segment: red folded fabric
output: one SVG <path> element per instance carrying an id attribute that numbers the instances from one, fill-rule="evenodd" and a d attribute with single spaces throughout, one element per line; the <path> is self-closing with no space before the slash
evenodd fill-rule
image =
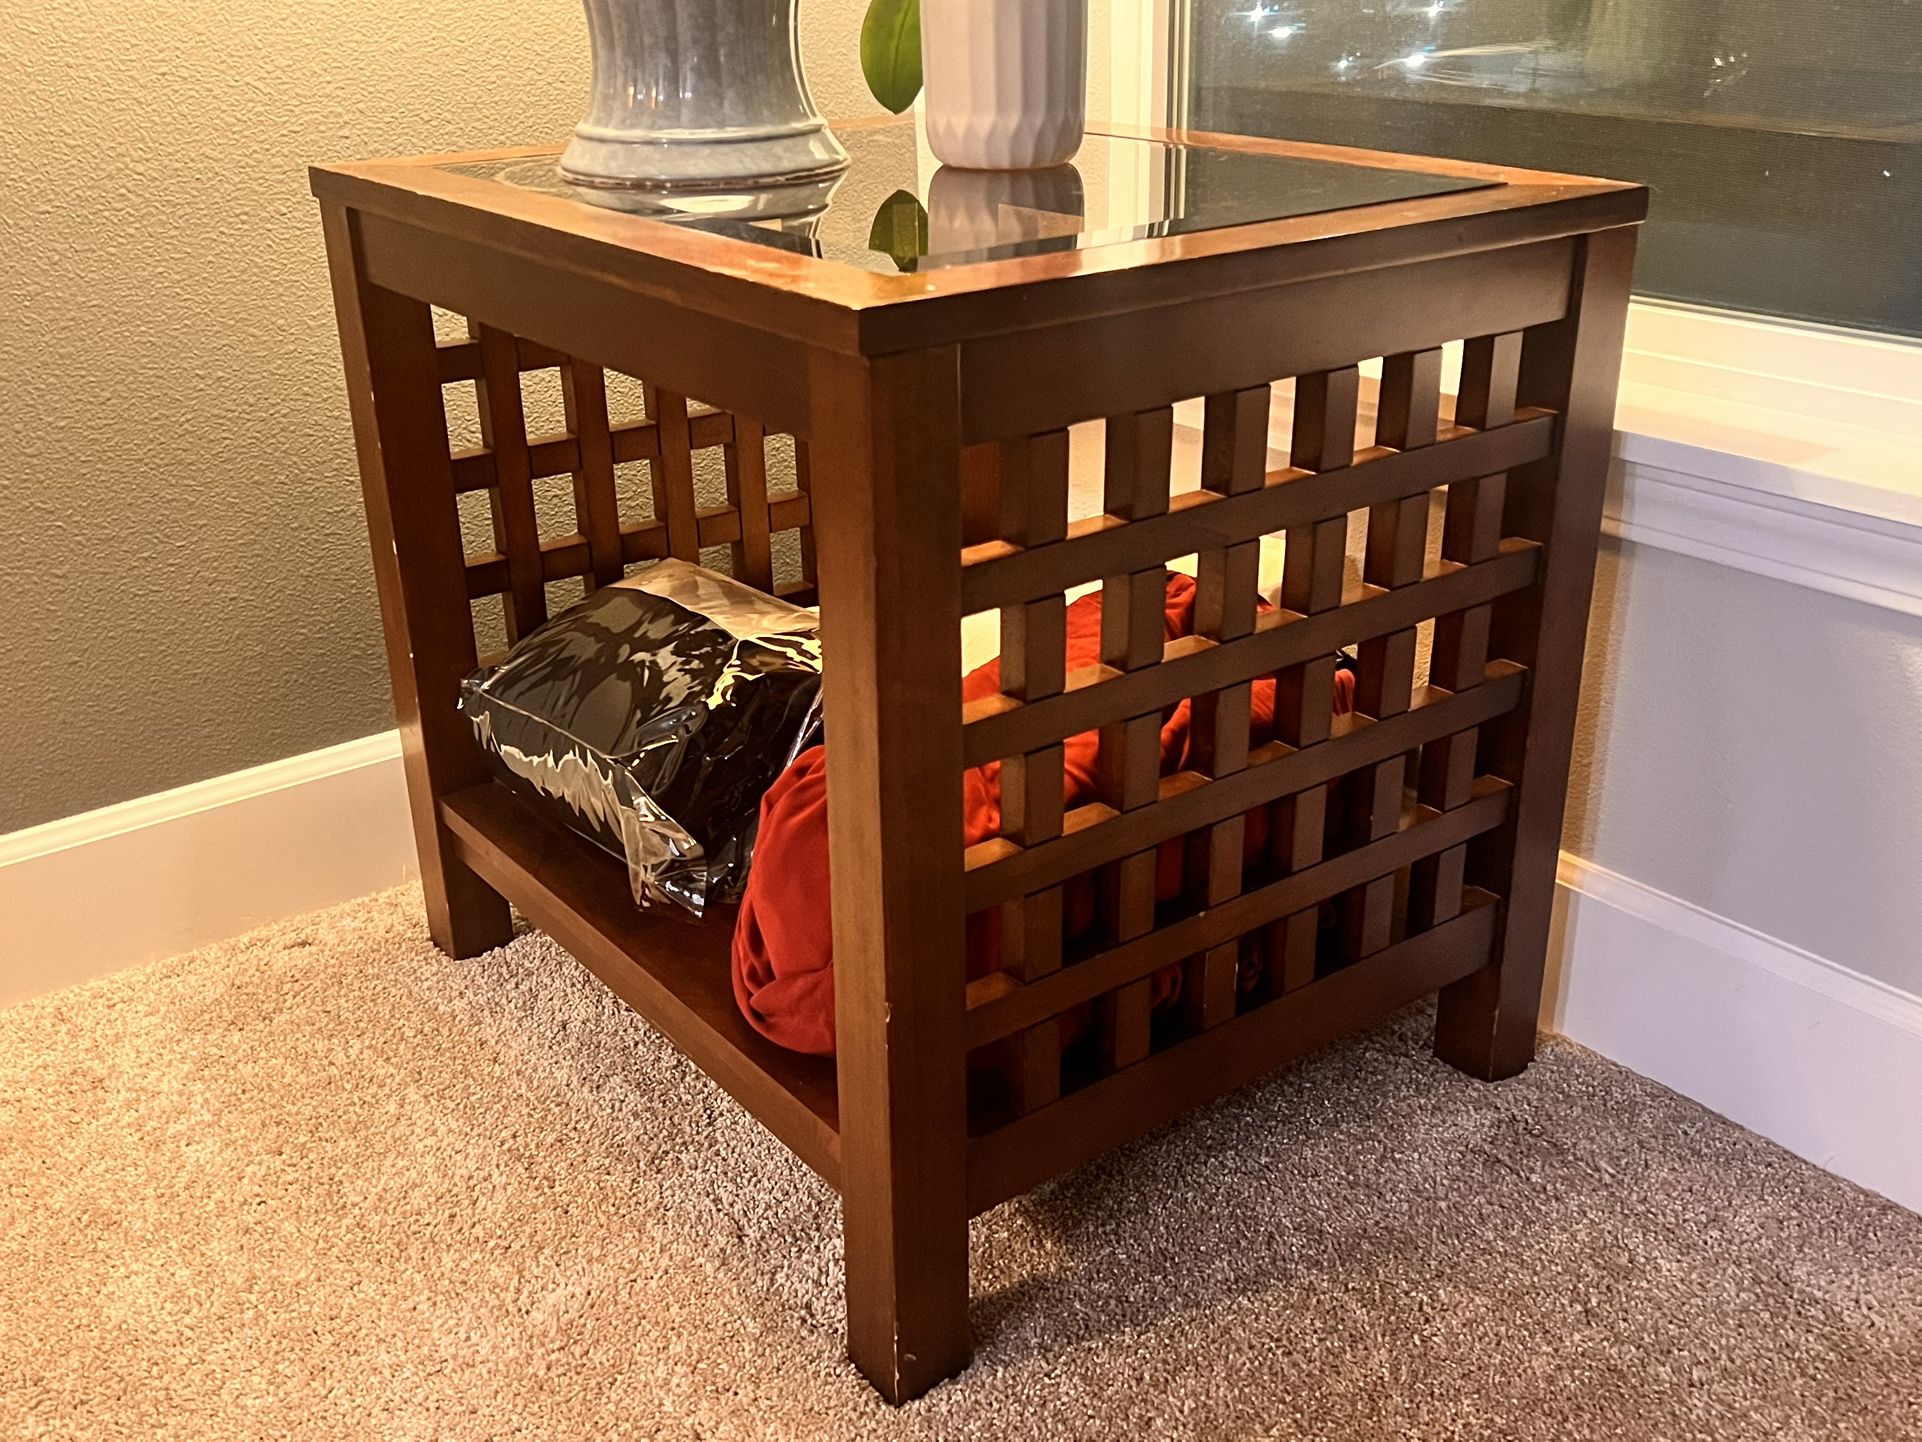
<path id="1" fill-rule="evenodd" d="M 754 860 L 732 943 L 732 980 L 738 1004 L 754 1028 L 786 1048 L 825 1056 L 834 1050 L 834 1003 L 829 892 L 825 749 L 817 746 L 801 754 L 763 798 Z M 1000 762 L 992 762 L 964 773 L 964 845 L 986 841 L 1000 833 Z M 1097 590 L 1067 608 L 1067 667 L 1070 672 L 1100 661 L 1101 595 Z M 1099 733 L 1091 730 L 1064 742 L 1064 803 L 1069 809 L 1095 799 Z M 970 981 L 999 969 L 999 911 L 991 909 L 968 918 L 967 973 Z M 1162 775 L 1181 769 L 1188 759 L 1190 702 L 1184 700 L 1164 714 L 1160 751 Z M 1086 935 L 1095 927 L 1096 892 L 1092 875 L 1072 879 L 1064 888 L 1065 925 L 1070 938 Z M 1171 640 L 1192 633 L 1196 583 L 1177 573 L 1167 580 L 1165 635 Z M 1183 883 L 1183 837 L 1162 844 L 1157 857 L 1157 898 L 1165 902 L 1179 896 Z M 1275 685 L 1272 678 L 1255 683 L 1251 700 L 1251 744 L 1259 745 L 1272 737 Z M 999 659 L 970 672 L 963 682 L 964 700 L 1000 693 Z M 1244 854 L 1250 864 L 1261 856 L 1267 833 L 1267 807 L 1249 812 Z M 1170 1006 L 1180 995 L 1180 970 L 1171 966 L 1155 977 L 1155 1006 Z M 1342 671 L 1336 677 L 1336 714 L 1352 708 L 1353 677 Z M 1063 1018 L 1068 1040 L 1086 1025 L 1084 1016 Z"/>

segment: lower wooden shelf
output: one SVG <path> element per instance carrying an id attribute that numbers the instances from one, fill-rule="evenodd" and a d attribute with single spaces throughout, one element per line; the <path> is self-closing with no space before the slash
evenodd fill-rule
<path id="1" fill-rule="evenodd" d="M 827 1181 L 839 1188 L 841 1167 L 836 1071 L 833 1060 L 790 1053 L 759 1036 L 741 1016 L 732 993 L 729 961 L 735 909 L 721 908 L 698 923 L 668 908 L 636 908 L 623 865 L 502 786 L 490 783 L 451 794 L 440 807 L 458 856 L 661 1031 Z M 1383 1011 L 1434 992 L 1490 963 L 1496 898 L 1470 890 L 1461 916 L 1161 1051 L 1136 1066 L 1098 1080 L 1047 1107 L 988 1129 L 968 1142 L 969 1210 L 980 1212 L 1078 1163 L 1319 1047 Z"/>
<path id="2" fill-rule="evenodd" d="M 554 938 L 634 1010 L 646 1018 L 829 1183 L 839 1188 L 841 1169 L 835 1065 L 831 1059 L 790 1053 L 761 1037 L 742 1017 L 732 993 L 729 959 L 735 912 L 730 906 L 698 922 L 662 907 L 644 911 L 633 902 L 624 866 L 497 783 L 455 792 L 441 800 L 441 816 L 461 860 L 510 901 L 531 923 Z"/>

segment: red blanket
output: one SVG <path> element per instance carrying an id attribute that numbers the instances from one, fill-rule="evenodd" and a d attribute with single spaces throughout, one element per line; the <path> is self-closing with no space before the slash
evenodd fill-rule
<path id="1" fill-rule="evenodd" d="M 732 971 L 736 998 L 747 1019 L 768 1038 L 795 1051 L 830 1055 L 834 1048 L 834 1002 L 829 898 L 825 749 L 817 746 L 800 755 L 763 798 L 754 859 L 733 942 Z M 964 773 L 964 845 L 989 840 L 1000 833 L 1000 762 L 994 762 Z M 1097 591 L 1071 604 L 1067 612 L 1067 667 L 1070 672 L 1100 661 L 1101 597 Z M 1064 802 L 1069 809 L 1096 800 L 1097 731 L 1088 731 L 1064 743 Z M 998 912 L 992 909 L 968 918 L 967 973 L 972 980 L 999 967 Z M 1160 769 L 1165 776 L 1189 765 L 1190 703 L 1185 699 L 1163 716 Z M 1095 926 L 1095 890 L 1092 875 L 1070 880 L 1063 896 L 1069 939 L 1087 935 Z M 1165 633 L 1170 640 L 1193 632 L 1194 579 L 1179 573 L 1168 578 Z M 1179 896 L 1183 882 L 1183 838 L 1174 838 L 1159 847 L 1156 891 L 1163 902 Z M 1272 678 L 1255 683 L 1251 703 L 1251 744 L 1260 745 L 1272 736 L 1275 687 Z M 963 696 L 970 701 L 1000 692 L 998 659 L 967 675 Z M 1251 863 L 1260 856 L 1267 836 L 1267 808 L 1258 808 L 1247 815 L 1245 857 Z M 1180 970 L 1171 966 L 1155 978 L 1155 1005 L 1170 1005 L 1179 996 Z M 1353 677 L 1342 671 L 1336 677 L 1336 714 L 1351 709 Z"/>

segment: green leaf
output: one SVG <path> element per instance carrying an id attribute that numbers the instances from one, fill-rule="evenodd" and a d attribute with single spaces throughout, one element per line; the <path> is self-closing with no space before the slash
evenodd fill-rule
<path id="1" fill-rule="evenodd" d="M 929 215 L 915 194 L 898 189 L 881 204 L 873 219 L 868 242 L 870 250 L 889 255 L 902 272 L 913 272 L 919 259 L 927 254 L 929 242 Z"/>
<path id="2" fill-rule="evenodd" d="M 861 30 L 860 55 L 863 72 L 873 97 L 892 113 L 899 114 L 912 105 L 922 86 L 919 0 L 871 0 Z"/>

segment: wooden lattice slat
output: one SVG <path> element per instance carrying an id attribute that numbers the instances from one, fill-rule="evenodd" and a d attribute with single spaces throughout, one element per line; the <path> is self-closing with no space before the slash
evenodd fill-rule
<path id="1" fill-rule="evenodd" d="M 1013 518 L 1003 512 L 1003 501 L 1019 512 L 1023 504 L 1012 483 L 1004 484 L 1002 478 L 1002 447 L 996 443 L 983 443 L 964 448 L 961 460 L 962 494 L 962 528 L 964 545 L 1012 535 L 1009 525 Z"/>
<path id="2" fill-rule="evenodd" d="M 589 588 L 620 580 L 624 570 L 613 443 L 610 429 L 604 372 L 598 366 L 572 359 L 561 370 L 564 412 L 568 429 L 576 441 L 577 459 L 573 474 L 577 522 L 589 548 Z"/>
<path id="3" fill-rule="evenodd" d="M 818 587 L 817 550 L 811 523 L 801 531 L 799 540 L 800 580 L 798 590 L 809 596 L 813 595 Z M 795 477 L 799 494 L 811 507 L 812 475 L 810 451 L 806 442 L 797 436 L 793 443 Z"/>
<path id="4" fill-rule="evenodd" d="M 471 326 L 468 338 L 455 337 L 438 340 L 436 344 L 438 377 L 443 385 L 460 381 L 479 380 L 485 372 L 486 362 L 481 345 Z M 522 372 L 556 367 L 564 364 L 568 358 L 549 348 L 524 338 L 517 338 L 513 363 Z"/>
<path id="5" fill-rule="evenodd" d="M 1173 409 L 1165 408 L 1112 418 L 1107 423 L 1103 511 L 1121 521 L 1132 521 L 1167 512 L 1171 483 Z M 1158 565 L 1104 580 L 1101 647 L 1103 665 L 1125 673 L 1155 666 L 1162 658 L 1166 629 L 1166 571 Z M 1152 804 L 1159 791 L 1161 712 L 1150 708 L 1105 723 L 1100 732 L 1097 789 L 1102 800 L 1121 812 Z M 1155 916 L 1156 853 L 1148 849 L 1103 868 L 1099 883 L 1104 930 L 1109 939 L 1120 944 L 1151 931 Z M 1104 1066 L 1115 1071 L 1145 1059 L 1150 1049 L 1151 983 L 1143 979 L 1102 996 L 1098 1013 L 1098 1035 Z"/>
<path id="6" fill-rule="evenodd" d="M 679 559 L 698 563 L 700 550 L 699 523 L 695 502 L 692 462 L 692 436 L 687 397 L 650 384 L 644 387 L 646 410 L 655 428 L 660 458 L 651 464 L 656 519 L 665 521 L 668 554 Z"/>
<path id="7" fill-rule="evenodd" d="M 1384 358 L 1375 436 L 1380 444 L 1405 452 L 1433 445 L 1438 437 L 1442 352 L 1438 349 Z M 1391 590 L 1409 586 L 1422 580 L 1427 548 L 1429 494 L 1422 493 L 1371 507 L 1368 519 L 1363 574 L 1365 583 Z M 1405 712 L 1412 701 L 1418 632 L 1411 626 L 1360 644 L 1355 706 L 1363 714 L 1382 720 Z M 1388 835 L 1400 824 L 1406 759 L 1397 755 L 1381 761 L 1359 777 L 1350 794 L 1349 833 L 1358 841 L 1373 841 Z M 1390 943 L 1393 924 L 1395 877 L 1378 877 L 1343 901 L 1343 955 L 1352 960 L 1378 952 Z"/>
<path id="8" fill-rule="evenodd" d="M 1204 491 L 1224 496 L 1250 493 L 1265 484 L 1270 390 L 1266 386 L 1206 398 L 1200 483 Z M 1198 555 L 1195 633 L 1220 642 L 1253 634 L 1258 599 L 1260 548 L 1258 540 L 1203 551 Z M 1215 779 L 1242 771 L 1248 759 L 1252 682 L 1245 681 L 1226 689 L 1197 695 L 1191 702 L 1192 750 L 1196 772 Z M 1214 907 L 1234 897 L 1241 889 L 1245 834 L 1245 817 L 1238 812 L 1191 836 L 1186 861 L 1186 895 L 1196 908 Z M 1193 1030 L 1209 1029 L 1235 1015 L 1238 943 L 1229 940 L 1186 962 L 1183 995 L 1185 1020 Z"/>
<path id="9" fill-rule="evenodd" d="M 494 476 L 491 511 L 496 548 L 506 559 L 509 584 L 506 606 L 506 630 L 510 643 L 546 620 L 545 583 L 520 380 L 521 368 L 517 340 L 511 334 L 489 327 L 477 327 L 483 374 L 474 382 L 483 443 L 491 454 Z"/>
<path id="10" fill-rule="evenodd" d="M 1469 340 L 1465 347 L 1456 411 L 1457 423 L 1485 430 L 1507 425 L 1516 413 L 1523 335 L 1516 333 Z M 1499 473 L 1458 481 L 1449 487 L 1442 541 L 1442 558 L 1468 565 L 1496 554 L 1501 547 L 1507 476 Z M 1454 692 L 1479 684 L 1488 655 L 1492 613 L 1485 605 L 1440 615 L 1436 622 L 1430 669 L 1431 683 Z M 1422 753 L 1418 793 L 1422 803 L 1444 809 L 1462 804 L 1474 784 L 1479 731 L 1469 728 L 1429 744 Z M 1410 877 L 1409 926 L 1432 926 L 1460 911 L 1465 874 L 1466 848 L 1455 848 L 1416 867 Z"/>
<path id="11" fill-rule="evenodd" d="M 1490 963 L 1496 908 L 1493 895 L 1470 889 L 1459 917 L 1251 1013 L 1193 1045 L 1163 1051 L 1146 1063 L 1070 1095 L 1059 1104 L 973 1139 L 968 1154 L 969 1209 L 977 1214 L 1128 1139 L 1142 1135 L 1329 1042 L 1360 1025 L 1479 972 Z"/>
<path id="12" fill-rule="evenodd" d="M 733 578 L 767 592 L 774 590 L 764 436 L 758 425 L 743 418 L 735 421 L 733 436 L 724 448 L 724 464 L 728 501 L 738 517 L 739 538 L 730 543 Z"/>
<path id="13" fill-rule="evenodd" d="M 1342 470 L 1353 464 L 1359 391 L 1359 369 L 1352 367 L 1298 378 L 1296 387 L 1290 463 L 1319 475 Z M 1286 611 L 1308 617 L 1332 611 L 1341 605 L 1344 580 L 1347 520 L 1345 512 L 1287 531 L 1280 605 Z M 1335 659 L 1325 651 L 1277 674 L 1275 738 L 1296 748 L 1314 745 L 1330 737 Z M 1281 801 L 1272 813 L 1270 857 L 1284 874 L 1303 870 L 1320 862 L 1326 841 L 1327 787 L 1318 785 Z M 1311 907 L 1271 924 L 1263 942 L 1263 994 L 1273 996 L 1303 985 L 1314 976 L 1318 915 Z"/>
<path id="14" fill-rule="evenodd" d="M 1069 436 L 1063 431 L 1003 444 L 997 466 L 1001 502 L 998 520 L 1008 540 L 1022 545 L 1047 543 L 1062 536 L 1068 519 Z M 1065 683 L 1066 602 L 1058 595 L 1001 610 L 1001 687 L 1006 694 L 1029 700 L 1058 694 Z M 1023 847 L 1041 845 L 1061 835 L 1063 816 L 1063 746 L 1056 744 L 1004 760 L 1001 770 L 1002 834 Z M 1025 985 L 1060 969 L 1064 926 L 1063 892 L 1059 884 L 1036 889 L 1001 908 L 1002 971 Z M 1059 1028 L 1051 1019 L 1012 1038 L 1012 1090 L 1015 1109 L 1025 1112 L 1047 1104 L 1060 1096 L 1061 1064 Z"/>

